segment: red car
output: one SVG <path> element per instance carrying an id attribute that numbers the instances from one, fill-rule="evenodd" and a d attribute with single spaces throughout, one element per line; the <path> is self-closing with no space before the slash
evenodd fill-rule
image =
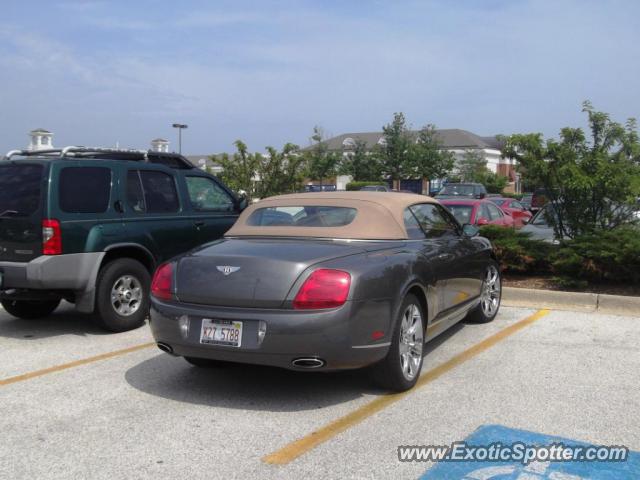
<path id="1" fill-rule="evenodd" d="M 497 225 L 507 227 L 514 228 L 514 220 L 511 216 L 500 209 L 492 202 L 488 200 L 477 200 L 469 199 L 467 200 L 441 200 L 440 203 L 448 208 L 461 225 L 470 224 L 479 226 L 486 225 Z"/>
<path id="2" fill-rule="evenodd" d="M 532 214 L 517 200 L 509 198 L 490 198 L 489 200 L 497 205 L 505 212 L 512 216 L 516 227 L 521 227 L 530 221 Z"/>

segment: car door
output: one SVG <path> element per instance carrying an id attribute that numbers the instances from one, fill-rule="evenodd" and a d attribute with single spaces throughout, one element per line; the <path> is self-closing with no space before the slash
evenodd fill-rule
<path id="1" fill-rule="evenodd" d="M 204 175 L 189 173 L 184 175 L 184 180 L 197 237 L 197 244 L 203 244 L 221 238 L 235 222 L 239 214 L 235 200 L 230 192 L 212 178 Z"/>
<path id="2" fill-rule="evenodd" d="M 489 216 L 489 223 L 493 225 L 508 226 L 513 226 L 513 220 L 508 215 L 503 212 L 495 205 L 491 203 L 487 203 L 486 206 Z"/>
<path id="3" fill-rule="evenodd" d="M 425 235 L 421 252 L 421 256 L 430 266 L 438 292 L 439 311 L 448 311 L 477 295 L 480 291 L 481 277 L 475 257 L 477 248 L 470 239 L 463 235 L 459 225 L 451 214 L 443 206 L 436 204 L 427 203 L 410 206 L 410 208 Z"/>
<path id="4" fill-rule="evenodd" d="M 185 206 L 181 204 L 175 172 L 171 169 L 158 166 L 142 166 L 128 169 L 125 183 L 126 197 L 124 218 L 126 231 L 130 241 L 145 245 L 149 245 L 151 250 L 160 258 L 156 259 L 162 261 L 187 251 L 193 246 L 195 234 L 193 224 L 185 213 Z"/>

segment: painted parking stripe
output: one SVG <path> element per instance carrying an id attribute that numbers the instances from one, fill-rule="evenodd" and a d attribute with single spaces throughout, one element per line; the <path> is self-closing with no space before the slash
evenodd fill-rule
<path id="1" fill-rule="evenodd" d="M 4 379 L 0 379 L 0 387 L 28 380 L 50 374 L 108 359 L 149 348 L 156 345 L 155 343 L 145 343 L 122 349 L 86 358 L 63 364 L 11 377 Z"/>
<path id="2" fill-rule="evenodd" d="M 378 412 L 408 395 L 416 389 L 422 387 L 435 380 L 452 369 L 483 352 L 503 340 L 514 334 L 550 313 L 550 310 L 543 309 L 503 329 L 486 339 L 462 352 L 440 365 L 422 374 L 414 388 L 410 391 L 378 397 L 344 416 L 322 427 L 316 431 L 285 446 L 279 450 L 263 457 L 262 461 L 269 464 L 282 465 L 287 464 L 321 444 L 329 440 L 344 431 L 358 424 Z"/>
<path id="3" fill-rule="evenodd" d="M 640 452 L 630 452 L 626 461 L 573 461 L 559 462 L 547 461 L 533 462 L 526 465 L 516 462 L 478 461 L 438 462 L 423 475 L 419 480 L 440 480 L 444 479 L 459 480 L 612 480 L 635 480 L 640 478 Z M 467 445 L 478 447 L 488 447 L 492 444 L 507 446 L 517 443 L 533 446 L 560 444 L 567 446 L 591 447 L 595 445 L 556 436 L 550 436 L 528 431 L 509 428 L 501 425 L 483 425 L 464 440 Z"/>

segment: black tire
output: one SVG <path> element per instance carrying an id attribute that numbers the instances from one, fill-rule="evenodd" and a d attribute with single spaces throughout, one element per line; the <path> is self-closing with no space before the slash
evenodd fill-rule
<path id="1" fill-rule="evenodd" d="M 201 368 L 208 368 L 223 367 L 228 366 L 229 363 L 227 362 L 211 359 L 200 358 L 194 357 L 183 357 L 185 360 L 187 362 L 193 366 Z"/>
<path id="2" fill-rule="evenodd" d="M 34 301 L 22 300 L 13 300 L 5 299 L 1 301 L 1 303 L 4 309 L 12 316 L 23 319 L 36 319 L 45 317 L 53 313 L 58 306 L 61 300 Z"/>
<path id="3" fill-rule="evenodd" d="M 411 389 L 416 383 L 420 375 L 423 363 L 423 352 L 426 320 L 424 311 L 420 302 L 416 296 L 412 294 L 408 294 L 405 298 L 402 304 L 395 321 L 394 329 L 388 354 L 383 360 L 377 363 L 370 368 L 370 373 L 374 382 L 383 388 L 399 392 L 405 391 Z M 419 362 L 414 375 L 412 378 L 408 378 L 403 371 L 400 351 L 401 345 L 401 325 L 406 312 L 411 305 L 418 309 L 420 314 L 422 333 L 419 347 L 420 351 Z"/>
<path id="4" fill-rule="evenodd" d="M 501 300 L 502 286 L 500 269 L 498 264 L 492 261 L 486 268 L 484 273 L 480 304 L 468 313 L 465 319 L 465 322 L 479 324 L 488 323 L 494 320 L 498 313 Z M 494 292 L 491 296 L 492 309 L 488 310 L 483 302 L 488 301 L 486 297 L 490 292 L 487 291 L 487 286 L 488 274 L 490 271 L 495 272 L 497 283 L 496 289 L 488 288 Z"/>
<path id="5" fill-rule="evenodd" d="M 120 258 L 112 261 L 103 266 L 99 273 L 96 288 L 96 302 L 95 311 L 97 323 L 105 329 L 114 332 L 122 332 L 134 329 L 143 325 L 148 315 L 149 309 L 150 275 L 145 266 L 136 260 L 128 258 Z M 141 291 L 137 308 L 133 313 L 123 314 L 118 312 L 112 302 L 111 292 L 117 281 L 123 277 L 135 279 L 138 283 Z"/>

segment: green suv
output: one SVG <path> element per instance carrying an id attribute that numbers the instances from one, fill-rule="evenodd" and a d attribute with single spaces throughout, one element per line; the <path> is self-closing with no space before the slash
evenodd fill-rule
<path id="1" fill-rule="evenodd" d="M 148 313 L 150 278 L 155 268 L 167 259 L 222 236 L 233 224 L 246 203 L 213 176 L 198 169 L 180 155 L 147 151 L 120 150 L 69 147 L 35 152 L 10 151 L 0 163 L 0 301 L 7 312 L 16 317 L 31 319 L 51 314 L 63 299 L 73 303 L 79 312 L 94 313 L 102 326 L 110 331 L 125 331 L 142 325 Z"/>

